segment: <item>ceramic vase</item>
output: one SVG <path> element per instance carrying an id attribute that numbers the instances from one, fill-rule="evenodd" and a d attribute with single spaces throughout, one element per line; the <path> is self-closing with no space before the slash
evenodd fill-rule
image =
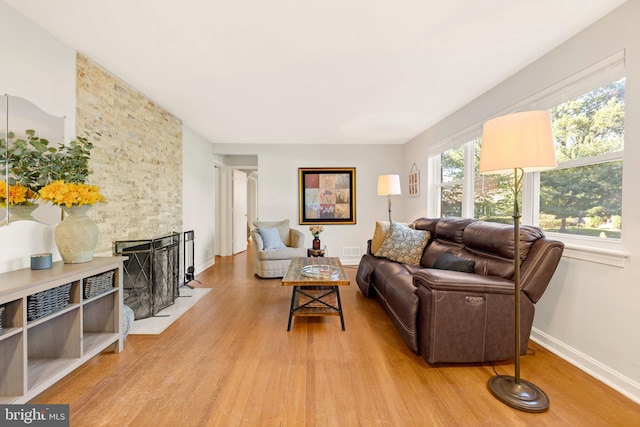
<path id="1" fill-rule="evenodd" d="M 85 214 L 93 205 L 81 205 L 69 207 L 61 207 L 65 213 L 65 217 L 57 226 L 55 232 L 55 241 L 64 263 L 82 263 L 91 261 L 98 243 L 99 230 L 97 224 L 89 217 Z"/>
<path id="2" fill-rule="evenodd" d="M 312 248 L 315 250 L 319 250 L 320 248 L 321 242 L 319 238 L 315 237 L 313 240 L 312 244 L 313 244 Z"/>

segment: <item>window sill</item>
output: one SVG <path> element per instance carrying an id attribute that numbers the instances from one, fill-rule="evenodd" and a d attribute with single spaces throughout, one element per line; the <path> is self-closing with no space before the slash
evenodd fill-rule
<path id="1" fill-rule="evenodd" d="M 605 249 L 586 246 L 570 243 L 565 243 L 565 246 L 562 257 L 576 259 L 603 264 L 623 268 L 625 267 L 626 262 L 630 256 L 630 254 L 619 250 Z"/>

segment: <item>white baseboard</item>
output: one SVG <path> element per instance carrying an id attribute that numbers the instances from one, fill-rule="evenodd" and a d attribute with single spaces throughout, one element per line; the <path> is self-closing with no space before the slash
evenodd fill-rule
<path id="1" fill-rule="evenodd" d="M 211 259 L 207 261 L 203 264 L 196 267 L 195 270 L 196 276 L 212 266 L 215 265 L 215 260 L 216 259 L 212 258 Z"/>
<path id="2" fill-rule="evenodd" d="M 640 384 L 625 376 L 596 360 L 581 352 L 538 330 L 533 328 L 530 337 L 533 341 L 547 349 L 595 378 L 611 387 L 631 399 L 636 403 L 640 403 Z"/>

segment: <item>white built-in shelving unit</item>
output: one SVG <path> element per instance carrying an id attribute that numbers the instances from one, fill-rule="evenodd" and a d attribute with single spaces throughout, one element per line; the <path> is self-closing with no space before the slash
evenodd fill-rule
<path id="1" fill-rule="evenodd" d="M 71 372 L 89 359 L 106 350 L 121 352 L 123 347 L 121 314 L 123 305 L 122 290 L 122 267 L 123 257 L 96 257 L 90 262 L 79 264 L 54 263 L 52 269 L 42 270 L 23 269 L 0 274 L 0 305 L 5 307 L 2 317 L 2 328 L 0 332 L 0 404 L 25 403 Z M 27 320 L 27 303 L 30 295 L 66 284 L 71 284 L 68 305 L 60 310 L 32 321 Z M 114 272 L 113 287 L 96 296 L 85 298 L 84 288 L 86 279 L 110 271 Z"/>

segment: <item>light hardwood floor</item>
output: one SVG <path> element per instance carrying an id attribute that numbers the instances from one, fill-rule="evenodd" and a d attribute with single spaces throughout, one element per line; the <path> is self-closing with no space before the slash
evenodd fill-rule
<path id="1" fill-rule="evenodd" d="M 486 382 L 494 374 L 492 365 L 432 366 L 408 349 L 377 302 L 363 297 L 355 284 L 355 267 L 346 268 L 353 284 L 340 290 L 345 314 L 346 331 L 341 331 L 339 317 L 296 318 L 290 332 L 286 331 L 291 288 L 282 286 L 279 279 L 261 280 L 253 275 L 251 251 L 231 257 L 216 258 L 216 265 L 198 276 L 202 286 L 213 289 L 161 335 L 128 336 L 123 353 L 102 353 L 36 398 L 31 403 L 70 403 L 71 426 L 458 426 L 492 425 L 517 426 L 640 426 L 640 406 L 532 342 L 532 354 L 522 358 L 521 376 L 539 386 L 550 395 L 551 405 L 549 412 L 534 414 L 514 410 L 497 401 L 487 389 Z M 513 365 L 505 361 L 494 366 L 498 373 L 513 375 Z"/>

